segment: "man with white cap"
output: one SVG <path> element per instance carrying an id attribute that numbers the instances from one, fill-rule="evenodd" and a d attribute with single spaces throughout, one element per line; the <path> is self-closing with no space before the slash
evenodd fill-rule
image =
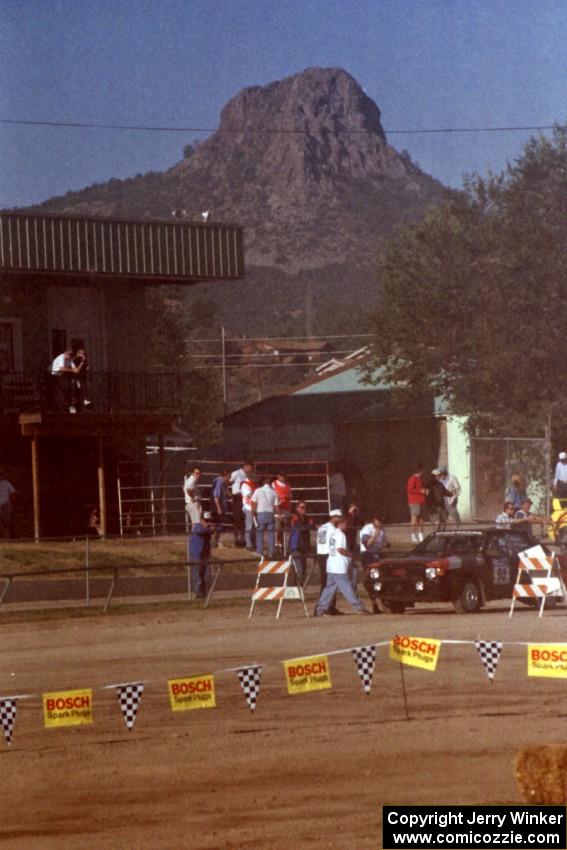
<path id="1" fill-rule="evenodd" d="M 339 516 L 327 536 L 327 542 L 329 550 L 327 561 L 327 583 L 320 596 L 315 608 L 315 616 L 319 617 L 328 613 L 335 600 L 337 589 L 343 596 L 352 606 L 355 614 L 368 614 L 362 602 L 353 588 L 348 575 L 352 555 L 347 548 L 347 542 L 345 532 L 347 521 L 346 517 Z"/>
<path id="2" fill-rule="evenodd" d="M 555 495 L 559 497 L 563 497 L 567 496 L 567 453 L 563 451 L 559 453 L 554 476 L 553 486 Z"/>
<path id="3" fill-rule="evenodd" d="M 320 574 L 320 585 L 322 593 L 327 583 L 327 560 L 329 553 L 328 535 L 338 527 L 338 523 L 342 518 L 342 509 L 334 509 L 330 511 L 329 520 L 317 529 L 316 542 L 317 559 L 319 564 Z M 332 615 L 338 615 L 342 614 L 336 606 L 336 594 L 327 612 Z"/>
<path id="4" fill-rule="evenodd" d="M 462 488 L 456 476 L 450 474 L 446 466 L 443 465 L 438 467 L 441 474 L 439 479 L 443 485 L 452 495 L 445 498 L 445 509 L 449 518 L 453 520 L 459 529 L 461 521 L 457 505 L 459 496 Z"/>
<path id="5" fill-rule="evenodd" d="M 211 539 L 215 529 L 211 522 L 212 516 L 210 512 L 204 512 L 197 523 L 193 523 L 189 539 L 188 556 L 191 569 L 191 585 L 198 599 L 205 599 L 209 589 L 209 561 L 211 545 Z"/>

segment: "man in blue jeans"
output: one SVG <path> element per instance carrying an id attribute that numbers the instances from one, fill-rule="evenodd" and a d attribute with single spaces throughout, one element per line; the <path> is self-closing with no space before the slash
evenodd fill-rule
<path id="1" fill-rule="evenodd" d="M 321 593 L 315 608 L 315 616 L 322 616 L 329 613 L 336 591 L 340 591 L 341 595 L 352 605 L 355 614 L 368 614 L 362 602 L 353 588 L 349 576 L 349 568 L 352 555 L 347 548 L 347 542 L 345 532 L 347 522 L 346 518 L 340 520 L 337 527 L 328 533 L 328 542 L 329 554 L 327 560 L 327 582 Z"/>
<path id="2" fill-rule="evenodd" d="M 193 524 L 189 539 L 188 555 L 191 568 L 191 585 L 198 599 L 205 599 L 209 589 L 209 562 L 211 543 L 214 527 L 211 523 L 211 512 L 204 512 L 199 521 Z"/>
<path id="3" fill-rule="evenodd" d="M 257 523 L 256 532 L 256 550 L 259 557 L 264 558 L 264 532 L 267 530 L 269 557 L 275 560 L 275 514 L 279 514 L 279 497 L 271 485 L 271 476 L 264 476 L 260 487 L 255 490 L 251 498 L 252 509 Z"/>

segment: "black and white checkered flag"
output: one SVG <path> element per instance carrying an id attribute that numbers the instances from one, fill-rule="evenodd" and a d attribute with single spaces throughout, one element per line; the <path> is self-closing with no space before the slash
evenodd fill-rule
<path id="1" fill-rule="evenodd" d="M 262 670 L 262 666 L 254 666 L 246 668 L 241 668 L 236 671 L 243 691 L 246 697 L 250 710 L 253 712 L 256 706 L 257 696 L 259 692 Z"/>
<path id="2" fill-rule="evenodd" d="M 482 662 L 486 670 L 489 680 L 493 680 L 500 657 L 503 644 L 497 641 L 486 641 L 476 640 L 475 646 L 480 656 Z"/>
<path id="3" fill-rule="evenodd" d="M 144 683 L 129 683 L 131 684 L 118 685 L 116 689 L 120 704 L 127 727 L 131 730 L 135 722 L 144 687 Z"/>
<path id="4" fill-rule="evenodd" d="M 7 744 L 11 747 L 13 727 L 14 727 L 17 709 L 17 699 L 13 698 L 8 698 L 4 699 L 0 699 L 0 721 Z"/>
<path id="5" fill-rule="evenodd" d="M 376 656 L 376 645 L 369 645 L 352 649 L 352 652 L 362 684 L 365 693 L 369 695 L 371 688 Z"/>

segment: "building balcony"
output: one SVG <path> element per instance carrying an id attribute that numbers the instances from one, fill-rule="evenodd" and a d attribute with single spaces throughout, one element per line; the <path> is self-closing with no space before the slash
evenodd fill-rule
<path id="1" fill-rule="evenodd" d="M 187 405 L 189 396 L 189 375 L 178 373 L 89 372 L 86 381 L 82 381 L 80 386 L 67 376 L 13 372 L 1 372 L 0 377 L 0 415 L 16 415 L 34 413 L 54 413 L 73 416 L 69 408 L 75 408 L 77 416 L 84 416 L 108 414 L 161 414 L 177 417 Z M 83 400 L 89 401 L 90 405 L 84 405 Z"/>

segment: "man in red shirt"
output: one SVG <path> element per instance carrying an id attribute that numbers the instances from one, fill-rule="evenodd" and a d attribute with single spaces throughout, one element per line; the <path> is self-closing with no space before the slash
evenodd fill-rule
<path id="1" fill-rule="evenodd" d="M 417 543 L 423 540 L 423 528 L 427 491 L 424 487 L 422 475 L 424 467 L 422 463 L 418 463 L 416 471 L 409 478 L 407 482 L 407 490 L 408 504 L 410 513 L 411 531 L 411 536 L 412 542 Z"/>

